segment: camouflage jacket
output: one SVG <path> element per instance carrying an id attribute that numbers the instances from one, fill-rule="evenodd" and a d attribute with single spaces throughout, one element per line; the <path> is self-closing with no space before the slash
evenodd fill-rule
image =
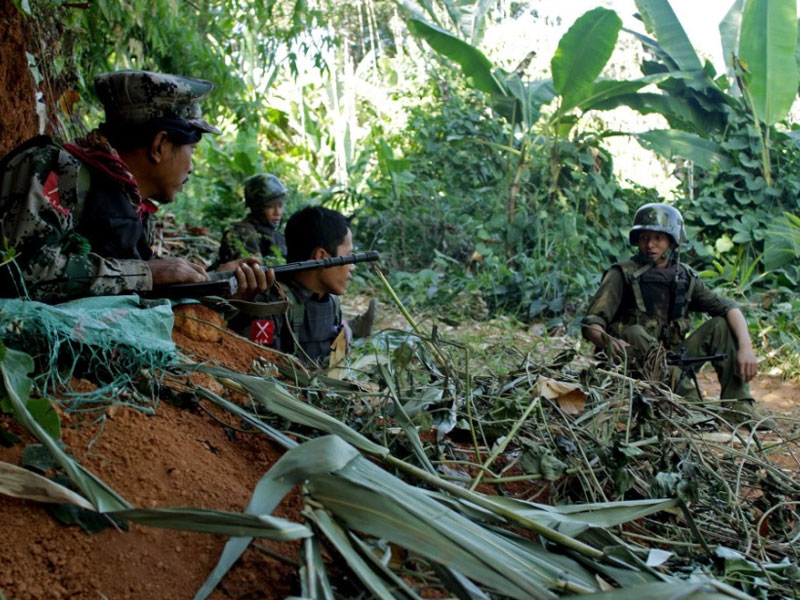
<path id="1" fill-rule="evenodd" d="M 149 243 L 152 238 L 152 220 L 147 213 L 140 215 L 117 183 L 97 169 L 91 169 L 60 144 L 44 136 L 39 136 L 12 152 L 0 164 L 0 243 L 6 257 L 13 255 L 15 259 L 0 270 L 0 282 L 3 296 L 29 295 L 34 299 L 51 302 L 89 295 L 108 295 L 152 289 L 152 276 L 146 261 L 151 255 Z"/>
<path id="2" fill-rule="evenodd" d="M 244 257 L 253 256 L 266 258 L 275 257 L 286 257 L 287 249 L 284 237 L 277 229 L 268 224 L 260 223 L 250 218 L 236 223 L 224 235 L 220 246 L 217 265 Z"/>
<path id="3" fill-rule="evenodd" d="M 688 333 L 689 325 L 688 314 L 695 312 L 705 313 L 711 316 L 723 316 L 731 309 L 737 306 L 733 301 L 711 291 L 690 267 L 680 264 L 679 280 L 691 281 L 691 291 L 686 296 L 686 305 L 677 307 L 681 315 L 669 323 L 668 314 L 672 299 L 674 268 L 651 270 L 664 273 L 652 273 L 662 277 L 653 277 L 649 284 L 650 290 L 644 293 L 644 298 L 637 299 L 631 275 L 640 270 L 641 264 L 631 260 L 613 265 L 605 274 L 601 284 L 591 301 L 586 314 L 582 320 L 582 325 L 599 324 L 612 335 L 619 336 L 624 327 L 634 324 L 642 325 L 649 333 L 669 346 L 679 342 Z"/>

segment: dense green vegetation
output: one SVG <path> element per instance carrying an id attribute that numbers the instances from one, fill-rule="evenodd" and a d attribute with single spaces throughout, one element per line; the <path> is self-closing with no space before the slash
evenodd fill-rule
<path id="1" fill-rule="evenodd" d="M 577 334 L 574 322 L 608 264 L 628 256 L 627 232 L 636 206 L 664 198 L 629 174 L 621 181 L 609 149 L 612 138 L 631 137 L 681 176 L 669 199 L 685 213 L 691 239 L 682 252 L 712 285 L 744 302 L 763 356 L 797 377 L 800 232 L 798 127 L 786 120 L 798 88 L 796 0 L 735 0 L 720 30 L 730 72 L 721 75 L 699 58 L 666 0 L 636 0 L 642 27 L 630 32 L 612 9 L 594 8 L 576 20 L 559 40 L 545 73 L 529 74 L 531 54 L 506 57 L 484 41 L 492 28 L 535 18 L 537 3 L 446 0 L 252 2 L 239 0 L 97 0 L 88 4 L 43 0 L 15 0 L 38 43 L 30 60 L 39 82 L 58 102 L 50 124 L 65 138 L 83 133 L 101 118 L 91 87 L 92 74 L 119 68 L 144 68 L 209 78 L 218 84 L 204 108 L 225 133 L 201 142 L 191 183 L 171 210 L 182 224 L 205 225 L 214 237 L 243 214 L 242 181 L 254 172 L 273 171 L 293 190 L 288 210 L 316 201 L 352 214 L 358 246 L 381 250 L 389 283 L 363 269 L 359 284 L 380 291 L 397 290 L 410 330 L 389 330 L 357 343 L 346 364 L 313 377 L 291 361 L 253 361 L 249 374 L 144 352 L 137 328 L 119 323 L 103 345 L 85 336 L 85 320 L 57 331 L 10 301 L 0 313 L 0 408 L 38 440 L 45 467 L 23 456 L 23 466 L 65 473 L 75 491 L 3 462 L 0 492 L 38 500 L 55 500 L 126 522 L 232 536 L 197 598 L 208 597 L 255 535 L 276 541 L 301 540 L 298 582 L 302 597 L 415 597 L 424 590 L 461 598 L 543 598 L 592 593 L 601 598 L 789 598 L 797 595 L 797 478 L 774 458 L 794 459 L 795 432 L 784 425 L 760 438 L 734 425 L 722 403 L 684 404 L 653 381 L 638 381 L 603 367 L 576 370 L 577 335 L 537 337 L 521 345 L 520 323 L 542 322 L 544 332 Z M 159 399 L 229 417 L 226 434 L 267 436 L 287 452 L 261 479 L 245 512 L 136 507 L 73 458 L 61 439 L 60 412 L 86 412 L 102 421 L 109 404 L 127 404 L 152 413 Z M 642 50 L 639 76 L 618 75 L 608 66 L 615 49 L 633 38 Z M 620 106 L 664 119 L 658 128 L 610 128 L 604 115 Z M 266 517 L 294 485 L 304 485 L 298 521 Z M 436 323 L 503 317 L 457 340 L 441 336 Z M 513 484 L 541 482 L 551 506 L 531 504 L 530 486 L 518 497 Z M 172 309 L 160 313 L 164 328 L 149 342 L 171 344 Z M 99 387 L 90 394 L 69 388 L 82 369 Z M 414 322 L 419 313 L 434 316 L 432 328 Z M 188 380 L 202 370 L 214 388 Z M 252 402 L 230 402 L 230 389 Z M 4 444 L 16 441 L 0 426 Z"/>
<path id="2" fill-rule="evenodd" d="M 215 234 L 244 213 L 240 181 L 262 169 L 283 177 L 295 193 L 289 210 L 307 201 L 321 202 L 353 214 L 360 245 L 382 249 L 394 284 L 412 306 L 479 316 L 497 312 L 567 324 L 594 288 L 604 267 L 628 254 L 626 232 L 635 206 L 660 198 L 657 191 L 617 179 L 605 142 L 610 136 L 633 135 L 645 147 L 676 161 L 681 181 L 673 196 L 689 223 L 691 241 L 684 253 L 713 283 L 750 302 L 770 307 L 759 322 L 772 346 L 790 354 L 797 350 L 796 330 L 784 322 L 798 278 L 798 237 L 792 219 L 798 212 L 798 135 L 785 119 L 797 91 L 795 6 L 790 0 L 734 2 L 720 29 L 730 72 L 721 75 L 698 57 L 666 0 L 637 0 L 642 30 L 627 31 L 614 11 L 597 7 L 576 21 L 562 38 L 552 59 L 549 79 L 526 76 L 527 56 L 512 71 L 498 67 L 480 48 L 486 31 L 504 20 L 532 18 L 537 7 L 480 2 L 442 3 L 243 3 L 218 0 L 198 3 L 98 1 L 86 6 L 44 1 L 17 3 L 43 38 L 36 64 L 46 84 L 59 93 L 76 88 L 85 100 L 74 105 L 75 115 L 59 114 L 58 127 L 69 137 L 99 120 L 90 85 L 92 74 L 126 66 L 203 76 L 218 84 L 206 106 L 211 117 L 222 123 L 226 134 L 202 143 L 191 185 L 172 209 L 183 222 L 208 225 Z M 670 128 L 634 133 L 604 129 L 601 112 L 621 106 L 666 118 Z M 641 77 L 614 80 L 604 76 L 604 68 L 620 38 L 633 36 L 642 44 Z"/>

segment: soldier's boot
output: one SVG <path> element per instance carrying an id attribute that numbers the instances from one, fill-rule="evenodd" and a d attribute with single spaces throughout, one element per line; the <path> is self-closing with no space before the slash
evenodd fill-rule
<path id="1" fill-rule="evenodd" d="M 736 400 L 722 400 L 723 405 L 722 416 L 731 423 L 735 425 L 746 423 L 750 425 L 752 429 L 758 428 L 773 429 L 777 426 L 775 419 L 765 414 L 761 408 L 757 406 L 753 399 L 738 399 Z"/>
<path id="2" fill-rule="evenodd" d="M 359 339 L 371 336 L 373 326 L 377 317 L 377 299 L 372 298 L 369 303 L 367 310 L 361 314 L 349 321 L 348 324 L 352 332 L 354 339 Z"/>

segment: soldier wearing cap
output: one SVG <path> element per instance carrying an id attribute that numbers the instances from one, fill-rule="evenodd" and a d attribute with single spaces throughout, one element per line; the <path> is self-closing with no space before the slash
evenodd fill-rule
<path id="1" fill-rule="evenodd" d="M 247 256 L 285 259 L 287 252 L 286 242 L 279 230 L 283 214 L 286 189 L 276 176 L 269 174 L 256 174 L 245 180 L 244 191 L 245 202 L 250 212 L 245 220 L 236 223 L 223 236 L 219 251 L 218 262 L 223 263 Z"/>
<path id="2" fill-rule="evenodd" d="M 679 261 L 679 248 L 686 241 L 683 219 L 678 209 L 664 204 L 652 203 L 638 208 L 630 234 L 630 243 L 638 248 L 638 253 L 629 260 L 615 264 L 606 272 L 582 322 L 583 336 L 615 360 L 626 360 L 640 367 L 645 356 L 659 346 L 672 353 L 693 357 L 727 353 L 728 359 L 713 363 L 721 386 L 721 400 L 730 399 L 728 416 L 738 421 L 757 416 L 748 383 L 756 375 L 757 365 L 747 324 L 741 311 L 734 302 L 711 291 L 693 270 Z M 690 397 L 696 396 L 692 383 L 674 366 L 669 373 L 670 384 L 677 393 Z M 711 318 L 689 336 L 689 315 L 693 312 L 707 313 Z"/>
<path id="3" fill-rule="evenodd" d="M 95 79 L 95 89 L 105 109 L 105 122 L 86 136 L 64 144 L 43 135 L 28 141 L 0 161 L 0 243 L 3 251 L 15 258 L 0 270 L 0 294 L 8 296 L 26 296 L 49 302 L 84 296 L 148 291 L 161 284 L 205 281 L 208 277 L 204 269 L 181 258 L 154 259 L 151 248 L 154 205 L 173 201 L 192 171 L 192 154 L 203 133 L 221 133 L 201 117 L 199 103 L 214 87 L 210 82 L 181 76 L 133 70 L 102 74 Z M 219 270 L 234 270 L 244 297 L 266 289 L 272 274 L 266 275 L 251 259 L 225 264 Z"/>

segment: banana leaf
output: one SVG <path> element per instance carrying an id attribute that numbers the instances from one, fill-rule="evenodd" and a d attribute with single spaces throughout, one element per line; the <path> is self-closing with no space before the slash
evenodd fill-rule
<path id="1" fill-rule="evenodd" d="M 632 134 L 642 146 L 655 152 L 669 159 L 678 156 L 694 161 L 697 165 L 707 170 L 717 169 L 724 170 L 732 166 L 731 160 L 722 151 L 721 147 L 716 143 L 685 131 L 670 129 L 668 130 L 653 130 L 640 133 Z"/>
<path id="2" fill-rule="evenodd" d="M 563 97 L 559 113 L 565 113 L 585 99 L 593 87 L 593 83 L 607 63 L 616 44 L 618 34 L 622 23 L 615 11 L 599 7 L 587 12 L 577 19 L 561 39 L 557 49 L 551 60 L 551 70 L 555 91 Z"/>
<path id="3" fill-rule="evenodd" d="M 678 70 L 687 71 L 702 71 L 702 64 L 672 8 L 667 0 L 635 0 L 636 5 L 644 21 L 647 31 L 656 37 L 659 45 L 675 64 Z"/>
<path id="4" fill-rule="evenodd" d="M 796 0 L 747 0 L 742 17 L 739 45 L 739 57 L 745 64 L 748 72 L 744 75 L 755 114 L 769 126 L 784 118 L 789 111 L 797 94 L 799 76 L 795 55 L 798 33 Z"/>
<path id="5" fill-rule="evenodd" d="M 733 77 L 734 73 L 733 56 L 738 55 L 739 43 L 739 38 L 741 29 L 742 11 L 744 4 L 744 0 L 734 0 L 732 6 L 720 22 L 719 27 L 723 56 L 729 75 Z"/>
<path id="6" fill-rule="evenodd" d="M 506 91 L 493 73 L 494 68 L 491 62 L 480 50 L 437 26 L 415 18 L 410 18 L 407 22 L 410 31 L 423 39 L 438 53 L 449 58 L 459 64 L 465 76 L 476 89 L 492 95 L 507 96 Z"/>

